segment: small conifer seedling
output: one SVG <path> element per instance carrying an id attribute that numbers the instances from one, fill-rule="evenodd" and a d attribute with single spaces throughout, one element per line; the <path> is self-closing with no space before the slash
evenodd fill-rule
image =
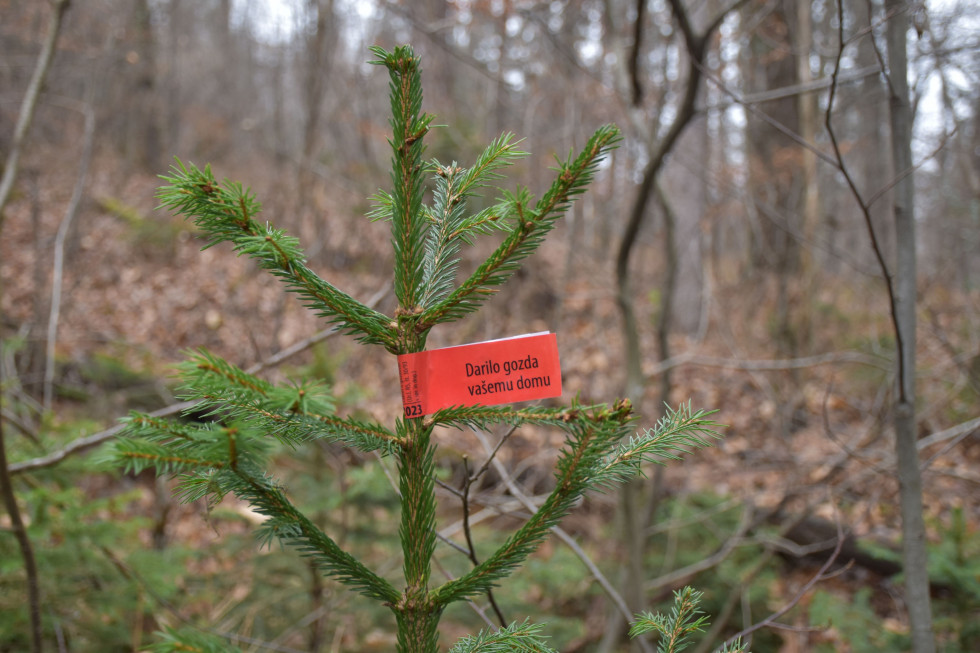
<path id="1" fill-rule="evenodd" d="M 181 478 L 176 493 L 183 501 L 216 500 L 231 493 L 265 516 L 259 540 L 293 546 L 324 575 L 386 606 L 393 614 L 399 652 L 432 653 L 438 650 L 440 617 L 448 605 L 488 593 L 524 562 L 588 490 L 610 488 L 641 473 L 642 462 L 660 462 L 708 445 L 717 435 L 706 413 L 685 407 L 669 412 L 654 428 L 635 434 L 630 401 L 571 407 L 455 405 L 386 425 L 339 416 L 327 387 L 312 378 L 279 386 L 251 374 L 206 351 L 198 351 L 180 369 L 184 396 L 215 418 L 215 423 L 192 425 L 133 413 L 125 433 L 114 445 L 112 457 L 132 473 L 149 468 Z M 159 193 L 162 205 L 193 220 L 208 239 L 207 247 L 226 241 L 280 279 L 314 311 L 366 346 L 377 345 L 396 357 L 424 351 L 429 330 L 477 311 L 539 246 L 575 197 L 586 189 L 601 159 L 621 138 L 616 126 L 599 127 L 577 155 L 560 162 L 550 188 L 536 201 L 525 188 L 502 194 L 493 206 L 470 214 L 466 200 L 498 178 L 501 170 L 523 154 L 511 133 L 493 140 L 470 168 L 423 161 L 424 142 L 433 117 L 423 113 L 419 61 L 409 46 L 371 49 L 390 76 L 392 172 L 390 190 L 377 194 L 372 217 L 390 222 L 394 261 L 394 293 L 399 305 L 392 316 L 373 310 L 320 277 L 308 267 L 297 240 L 259 218 L 260 205 L 250 191 L 237 183 L 217 181 L 210 169 L 177 163 Z M 453 581 L 436 582 L 431 573 L 436 540 L 436 506 L 432 435 L 434 427 L 485 428 L 495 425 L 551 425 L 567 434 L 554 471 L 554 488 L 538 510 L 494 552 Z M 272 438 L 298 447 L 319 438 L 394 459 L 398 472 L 402 577 L 394 581 L 372 570 L 320 528 L 294 504 L 289 492 L 268 468 L 267 451 Z M 459 640 L 452 651 L 549 651 L 539 625 L 519 622 Z M 224 651 L 232 646 L 197 630 L 168 630 L 156 647 L 161 651 Z M 483 262 L 465 277 L 459 270 L 459 248 L 490 232 L 502 232 L 502 241 Z M 422 202 L 429 176 L 433 182 L 431 207 Z"/>

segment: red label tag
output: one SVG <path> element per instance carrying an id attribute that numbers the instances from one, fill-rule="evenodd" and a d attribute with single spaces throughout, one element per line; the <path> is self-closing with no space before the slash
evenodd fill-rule
<path id="1" fill-rule="evenodd" d="M 560 367 L 556 335 L 552 333 L 537 333 L 398 356 L 398 364 L 405 417 L 420 417 L 451 406 L 468 405 L 494 405 L 559 396 L 562 391 Z"/>

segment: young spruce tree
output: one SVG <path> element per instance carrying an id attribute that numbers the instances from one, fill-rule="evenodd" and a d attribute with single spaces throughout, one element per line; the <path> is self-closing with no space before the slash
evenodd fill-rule
<path id="1" fill-rule="evenodd" d="M 659 462 L 707 445 L 716 435 L 706 413 L 685 407 L 672 411 L 652 429 L 634 435 L 631 403 L 562 407 L 457 406 L 387 425 L 338 416 L 328 388 L 312 378 L 289 385 L 274 385 L 202 350 L 180 367 L 184 395 L 217 420 L 211 424 L 188 424 L 134 413 L 111 455 L 133 473 L 148 468 L 180 477 L 177 494 L 184 502 L 207 498 L 214 503 L 230 492 L 267 517 L 258 538 L 266 545 L 275 540 L 294 547 L 323 574 L 388 607 L 395 618 L 398 651 L 405 653 L 437 652 L 440 616 L 449 604 L 485 594 L 520 566 L 587 490 L 610 488 L 640 473 L 643 461 Z M 559 162 L 553 183 L 539 200 L 524 189 L 502 194 L 494 206 L 472 214 L 466 211 L 466 200 L 499 176 L 500 170 L 522 155 L 513 134 L 500 135 L 469 168 L 423 161 L 424 140 L 433 118 L 423 112 L 419 60 L 407 45 L 393 50 L 371 49 L 390 74 L 392 189 L 378 194 L 372 217 L 390 221 L 394 256 L 394 290 L 399 306 L 391 317 L 371 309 L 318 276 L 307 265 L 297 240 L 258 218 L 260 205 L 250 191 L 237 183 L 216 181 L 210 169 L 177 163 L 159 193 L 162 205 L 193 220 L 208 238 L 207 247 L 226 241 L 280 279 L 312 309 L 366 346 L 380 346 L 393 355 L 424 351 L 429 330 L 478 310 L 540 245 L 576 195 L 583 193 L 601 159 L 621 137 L 614 126 L 599 127 L 576 157 Z M 436 537 L 432 432 L 438 426 L 487 428 L 500 423 L 552 425 L 567 433 L 556 464 L 554 488 L 535 514 L 490 556 L 456 579 L 438 584 L 431 573 Z M 287 490 L 267 468 L 266 447 L 272 438 L 296 447 L 320 438 L 395 459 L 399 475 L 403 579 L 395 582 L 369 569 L 294 505 Z M 460 639 L 452 651 L 550 651 L 537 626 L 526 622 Z M 233 651 L 224 641 L 193 630 L 169 630 L 157 647 L 161 651 Z M 502 242 L 474 271 L 457 283 L 459 247 L 495 230 L 503 233 Z M 434 182 L 432 206 L 422 204 L 428 175 Z"/>

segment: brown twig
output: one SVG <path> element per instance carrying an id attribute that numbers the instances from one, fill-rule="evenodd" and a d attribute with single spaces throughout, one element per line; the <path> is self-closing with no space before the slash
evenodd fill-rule
<path id="1" fill-rule="evenodd" d="M 478 471 L 469 476 L 469 482 L 472 483 L 479 479 L 488 469 L 494 460 L 497 454 L 506 441 L 510 438 L 517 429 L 517 425 L 514 425 L 507 430 L 490 453 L 484 463 Z"/>
<path id="2" fill-rule="evenodd" d="M 840 44 L 831 77 L 832 81 L 825 113 L 825 126 L 834 154 L 833 164 L 842 175 L 858 206 L 868 232 L 872 248 L 885 281 L 891 317 L 895 334 L 897 352 L 904 352 L 904 333 L 898 321 L 898 316 L 893 276 L 885 259 L 878 235 L 873 223 L 869 204 L 864 198 L 849 170 L 844 160 L 833 125 L 832 116 L 844 51 L 843 22 L 841 18 L 838 27 L 838 38 Z M 901 401 L 905 401 L 905 380 L 904 358 L 900 353 L 897 357 L 898 377 L 898 388 Z M 839 0 L 838 5 L 841 17 L 844 13 Z"/>
<path id="3" fill-rule="evenodd" d="M 474 566 L 478 566 L 480 562 L 476 554 L 475 546 L 472 537 L 469 518 L 470 513 L 469 506 L 469 491 L 476 476 L 471 476 L 469 472 L 467 459 L 465 454 L 463 458 L 464 474 L 463 486 L 461 492 L 461 499 L 463 515 L 462 519 L 464 536 L 467 544 L 467 555 Z M 499 621 L 501 627 L 507 627 L 507 621 L 495 599 L 492 590 L 487 589 L 486 595 L 491 606 Z M 511 432 L 516 429 L 512 428 Z"/>
<path id="4" fill-rule="evenodd" d="M 3 407 L 0 410 L 0 419 L 7 421 L 19 431 L 35 445 L 41 447 L 36 428 L 7 408 Z"/>

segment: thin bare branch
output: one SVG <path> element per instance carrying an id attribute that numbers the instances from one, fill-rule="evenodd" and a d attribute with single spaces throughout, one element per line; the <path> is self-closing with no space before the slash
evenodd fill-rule
<path id="1" fill-rule="evenodd" d="M 479 479 L 488 469 L 491 464 L 495 459 L 497 454 L 506 441 L 510 438 L 517 429 L 517 425 L 516 424 L 507 430 L 489 454 L 486 460 L 479 470 L 469 477 L 471 483 Z"/>
<path id="2" fill-rule="evenodd" d="M 958 132 L 959 124 L 950 132 L 944 133 L 938 145 L 930 153 L 925 156 L 916 164 L 899 173 L 890 181 L 872 195 L 867 201 L 869 207 L 873 205 L 880 199 L 897 185 L 921 168 L 924 164 L 936 157 L 942 150 L 946 148 L 950 140 Z"/>
<path id="3" fill-rule="evenodd" d="M 95 140 L 96 122 L 95 110 L 92 103 L 93 83 L 90 79 L 88 86 L 87 97 L 83 112 L 84 116 L 83 144 L 77 179 L 64 217 L 59 225 L 55 239 L 50 310 L 47 328 L 45 363 L 43 381 L 42 404 L 46 412 L 51 409 L 55 368 L 55 353 L 57 341 L 57 332 L 61 307 L 65 242 L 70 228 L 78 211 L 86 185 Z"/>
<path id="4" fill-rule="evenodd" d="M 470 522 L 469 492 L 475 477 L 470 475 L 466 455 L 463 459 L 464 471 L 464 478 L 461 493 L 461 499 L 463 515 L 462 522 L 464 535 L 467 546 L 466 554 L 474 566 L 478 566 L 480 562 L 476 554 L 476 550 L 471 531 Z M 507 621 L 495 599 L 491 589 L 487 589 L 486 596 L 498 619 L 501 627 L 507 627 Z M 510 429 L 511 434 L 515 430 L 516 426 Z"/>
<path id="5" fill-rule="evenodd" d="M 891 317 L 895 334 L 898 352 L 903 352 L 903 333 L 898 321 L 893 277 L 885 260 L 883 251 L 871 216 L 870 205 L 863 197 L 844 160 L 833 125 L 832 116 L 838 85 L 838 80 L 845 48 L 843 12 L 842 0 L 837 0 L 838 18 L 838 36 L 839 46 L 831 78 L 832 82 L 825 112 L 825 127 L 834 152 L 834 159 L 832 163 L 842 174 L 860 210 L 871 241 L 871 245 L 886 285 Z M 903 356 L 899 355 L 897 359 L 900 394 L 904 401 L 905 383 L 901 381 L 905 376 Z"/>
<path id="6" fill-rule="evenodd" d="M 40 444 L 37 435 L 37 430 L 33 425 L 22 419 L 12 411 L 3 406 L 0 410 L 0 418 L 6 421 L 12 425 L 33 443 L 36 445 Z"/>
<path id="7" fill-rule="evenodd" d="M 751 103 L 743 99 L 736 93 L 730 89 L 718 78 L 702 67 L 702 73 L 705 78 L 710 81 L 724 94 L 730 97 L 735 103 L 740 105 L 755 116 L 762 120 L 793 141 L 798 145 L 810 151 L 822 161 L 834 167 L 839 168 L 837 160 L 806 140 L 796 132 L 772 117 Z M 832 90 L 836 84 L 832 79 L 830 86 Z"/>
<path id="8" fill-rule="evenodd" d="M 917 448 L 921 451 L 930 446 L 949 440 L 954 439 L 958 441 L 980 429 L 980 417 L 979 417 L 932 434 L 917 441 Z"/>
<path id="9" fill-rule="evenodd" d="M 887 361 L 877 357 L 855 351 L 843 351 L 789 359 L 765 359 L 757 360 L 735 359 L 684 353 L 659 362 L 648 374 L 648 378 L 653 378 L 672 368 L 688 365 L 750 371 L 781 371 L 844 363 L 860 364 L 887 370 Z"/>
<path id="10" fill-rule="evenodd" d="M 717 85 L 724 94 L 730 97 L 732 103 L 744 106 L 758 104 L 797 96 L 830 88 L 833 83 L 833 79 L 829 77 L 817 79 L 804 83 L 791 85 L 742 96 L 725 86 L 723 81 L 707 72 L 705 77 Z M 838 82 L 840 84 L 862 80 L 867 77 L 877 75 L 882 71 L 878 65 L 873 65 L 857 69 L 839 77 Z M 726 108 L 728 103 L 706 106 L 704 110 L 714 110 Z"/>

